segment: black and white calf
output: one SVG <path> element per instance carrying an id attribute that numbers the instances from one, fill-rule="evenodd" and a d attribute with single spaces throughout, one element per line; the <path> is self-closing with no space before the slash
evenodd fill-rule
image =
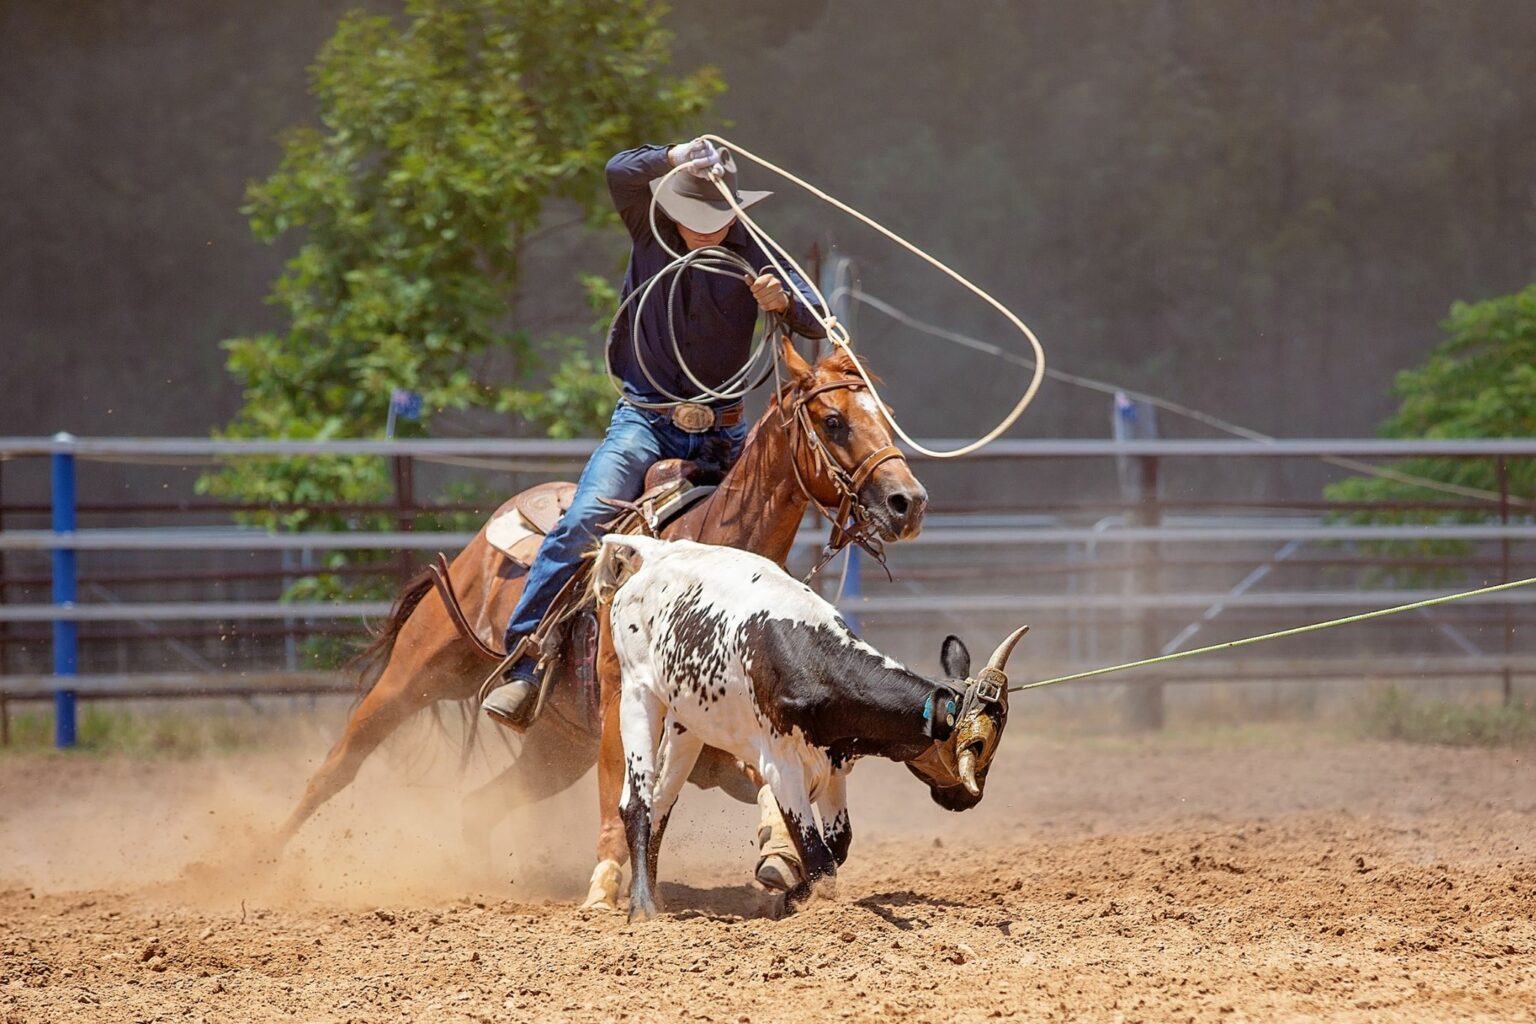
<path id="1" fill-rule="evenodd" d="M 801 856 L 805 879 L 787 900 L 790 907 L 804 900 L 818 881 L 834 876 L 852 842 L 844 781 L 854 759 L 870 754 L 904 762 L 927 783 L 936 802 L 955 811 L 978 803 L 1007 715 L 1005 663 L 1026 626 L 1006 639 L 978 679 L 970 679 L 970 656 L 957 637 L 945 639 L 941 663 L 951 679 L 937 683 L 912 672 L 855 637 L 833 607 L 768 559 L 733 548 L 610 534 L 603 541 L 593 579 L 600 599 L 611 599 L 610 625 L 623 676 L 619 715 L 627 770 L 620 804 L 632 853 L 631 920 L 654 916 L 657 857 L 669 813 L 703 746 L 716 747 L 757 768 L 778 804 Z"/>

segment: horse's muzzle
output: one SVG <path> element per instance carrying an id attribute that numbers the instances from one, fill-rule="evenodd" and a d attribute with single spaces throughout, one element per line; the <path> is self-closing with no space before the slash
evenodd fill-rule
<path id="1" fill-rule="evenodd" d="M 886 542 L 911 539 L 920 533 L 928 499 L 927 491 L 907 471 L 872 481 L 867 487 L 863 502 L 871 521 Z"/>

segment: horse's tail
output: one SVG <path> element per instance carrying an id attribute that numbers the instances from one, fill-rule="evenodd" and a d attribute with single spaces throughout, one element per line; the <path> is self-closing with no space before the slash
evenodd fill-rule
<path id="1" fill-rule="evenodd" d="M 346 669 L 357 673 L 357 696 L 361 698 L 369 693 L 382 674 L 401 629 L 424 597 L 434 588 L 434 577 L 431 569 L 424 569 L 409 579 L 399 590 L 387 619 L 367 646 L 346 663 Z"/>

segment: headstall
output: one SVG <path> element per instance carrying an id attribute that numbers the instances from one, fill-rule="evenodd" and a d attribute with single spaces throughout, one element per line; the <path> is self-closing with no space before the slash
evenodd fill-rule
<path id="1" fill-rule="evenodd" d="M 892 460 L 906 461 L 905 455 L 893 445 L 887 445 L 868 454 L 850 471 L 836 460 L 815 428 L 808 406 L 815 397 L 834 390 L 865 390 L 865 385 L 859 377 L 848 377 L 818 384 L 794 396 L 789 410 L 799 430 L 795 432 L 808 449 L 820 472 L 832 482 L 839 496 L 835 510 L 823 503 L 811 490 L 801 473 L 798 459 L 791 457 L 796 481 L 802 492 L 830 523 L 831 532 L 819 558 L 806 578 L 811 579 L 849 543 L 857 544 L 874 558 L 890 578 L 881 540 L 875 533 L 868 509 L 859 498 L 859 492 L 879 467 Z M 788 392 L 785 388 L 780 390 L 781 411 Z"/>

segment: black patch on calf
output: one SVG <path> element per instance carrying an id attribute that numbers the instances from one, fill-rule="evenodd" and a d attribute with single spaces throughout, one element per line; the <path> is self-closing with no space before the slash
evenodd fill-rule
<path id="1" fill-rule="evenodd" d="M 635 758 L 631 757 L 627 770 L 628 802 L 622 805 L 620 810 L 630 851 L 632 870 L 629 920 L 652 917 L 656 914 L 654 879 L 649 872 L 652 822 L 649 800 L 641 795 L 649 792 L 652 778 L 650 773 L 637 771 Z"/>
<path id="2" fill-rule="evenodd" d="M 683 693 L 693 692 L 702 707 L 712 698 L 714 689 L 723 688 L 730 651 L 724 641 L 728 616 L 724 610 L 715 608 L 702 599 L 702 586 L 696 582 L 689 585 L 673 600 L 664 613 L 665 628 L 660 636 L 652 631 L 659 670 Z"/>
<path id="3" fill-rule="evenodd" d="M 828 848 L 814 820 L 803 820 L 792 811 L 786 809 L 780 803 L 780 810 L 799 853 L 804 871 L 804 876 L 800 884 L 786 895 L 786 909 L 792 909 L 810 897 L 813 884 L 822 878 L 835 877 L 837 862 L 832 853 Z"/>
<path id="4" fill-rule="evenodd" d="M 845 863 L 851 845 L 852 833 L 851 822 L 846 808 L 842 808 L 824 830 L 825 841 L 836 862 L 840 865 Z"/>
<path id="5" fill-rule="evenodd" d="M 826 750 L 835 767 L 855 757 L 872 754 L 903 761 L 917 756 L 933 742 L 924 735 L 923 705 L 934 689 L 932 682 L 907 671 L 887 667 L 883 658 L 856 644 L 847 630 L 759 614 L 743 624 L 738 643 L 753 654 L 751 672 L 754 700 L 776 735 L 786 735 L 798 727 L 811 743 Z"/>

